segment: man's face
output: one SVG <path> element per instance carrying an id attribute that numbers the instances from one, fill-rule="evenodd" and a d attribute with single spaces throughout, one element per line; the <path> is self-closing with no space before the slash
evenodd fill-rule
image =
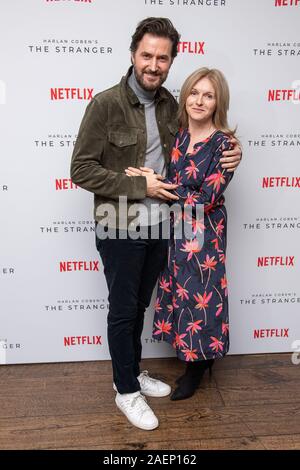
<path id="1" fill-rule="evenodd" d="M 137 81 L 144 90 L 151 91 L 155 91 L 164 83 L 166 79 L 173 60 L 171 55 L 172 49 L 172 43 L 169 38 L 159 37 L 146 33 L 141 40 L 135 53 L 131 53 L 132 61 Z"/>

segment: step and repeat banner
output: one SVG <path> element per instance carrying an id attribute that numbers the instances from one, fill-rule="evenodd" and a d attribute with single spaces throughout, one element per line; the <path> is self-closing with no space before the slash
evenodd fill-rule
<path id="1" fill-rule="evenodd" d="M 70 179 L 69 169 L 73 146 L 85 108 L 94 94 L 119 82 L 130 65 L 129 44 L 137 23 L 147 16 L 168 16 L 181 34 L 178 54 L 165 85 L 177 98 L 184 79 L 195 69 L 204 66 L 222 69 L 231 88 L 230 124 L 238 127 L 238 135 L 243 145 L 243 160 L 227 192 L 228 226 L 227 268 L 229 281 L 231 354 L 242 354 L 293 351 L 300 343 L 299 286 L 300 172 L 299 164 L 300 140 L 300 0 L 14 0 L 0 1 L 0 58 L 0 215 L 1 219 L 0 300 L 0 363 L 5 364 L 94 360 L 109 359 L 106 331 L 106 318 L 108 309 L 107 292 L 103 270 L 95 245 L 93 213 L 93 195 L 75 186 Z M 151 338 L 154 301 L 147 312 L 143 337 L 144 357 L 173 356 L 172 348 Z"/>

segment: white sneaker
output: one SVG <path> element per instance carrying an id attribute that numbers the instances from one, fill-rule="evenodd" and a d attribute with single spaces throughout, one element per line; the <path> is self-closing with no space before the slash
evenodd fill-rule
<path id="1" fill-rule="evenodd" d="M 115 400 L 117 406 L 124 414 L 130 422 L 130 423 L 139 428 L 145 430 L 152 430 L 158 427 L 159 423 L 157 418 L 152 410 L 147 403 L 146 399 L 138 390 L 138 392 L 127 394 L 121 394 L 117 393 Z"/>
<path id="2" fill-rule="evenodd" d="M 152 397 L 163 397 L 169 395 L 171 392 L 171 387 L 167 384 L 159 380 L 150 377 L 147 370 L 145 370 L 141 372 L 141 373 L 138 377 L 139 382 L 141 387 L 141 393 L 144 395 Z"/>
<path id="3" fill-rule="evenodd" d="M 150 377 L 147 370 L 143 370 L 137 378 L 140 384 L 141 389 L 140 391 L 143 395 L 153 397 L 163 397 L 169 395 L 171 392 L 171 387 L 167 384 L 159 380 Z M 117 392 L 117 386 L 113 383 L 113 389 Z"/>

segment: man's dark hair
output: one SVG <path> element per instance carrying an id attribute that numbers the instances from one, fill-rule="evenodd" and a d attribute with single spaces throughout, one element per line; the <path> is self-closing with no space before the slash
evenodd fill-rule
<path id="1" fill-rule="evenodd" d="M 140 22 L 137 26 L 135 33 L 133 34 L 130 49 L 131 53 L 135 53 L 138 47 L 139 43 L 142 39 L 145 34 L 149 33 L 155 36 L 169 38 L 172 43 L 172 59 L 176 57 L 177 53 L 177 49 L 180 38 L 178 31 L 174 27 L 172 23 L 168 18 L 158 17 L 148 17 Z"/>

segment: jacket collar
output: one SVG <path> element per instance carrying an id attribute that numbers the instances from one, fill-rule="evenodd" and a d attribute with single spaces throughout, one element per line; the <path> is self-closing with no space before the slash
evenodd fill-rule
<path id="1" fill-rule="evenodd" d="M 133 66 L 131 65 L 127 72 L 125 76 L 122 77 L 120 84 L 122 90 L 127 96 L 132 105 L 136 105 L 140 104 L 138 97 L 136 95 L 127 82 L 128 78 L 133 72 Z M 155 97 L 155 101 L 157 102 L 168 99 L 167 91 L 164 87 L 160 87 L 157 91 Z"/>

